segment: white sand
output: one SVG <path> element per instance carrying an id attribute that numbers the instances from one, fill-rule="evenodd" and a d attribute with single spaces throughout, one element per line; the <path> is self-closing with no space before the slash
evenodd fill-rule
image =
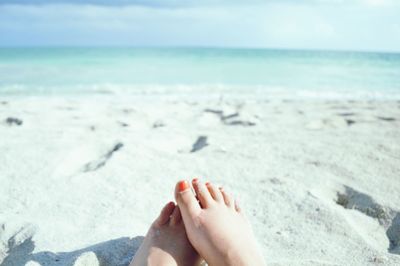
<path id="1" fill-rule="evenodd" d="M 170 96 L 120 96 L 44 97 L 0 97 L 0 263 L 7 265 L 127 265 L 132 257 L 148 227 L 166 202 L 173 199 L 173 186 L 181 178 L 201 177 L 222 185 L 239 197 L 242 206 L 249 216 L 269 265 L 400 265 L 400 103 L 396 101 L 341 101 L 316 100 L 286 101 L 257 97 L 244 96 L 221 99 L 217 97 L 202 98 Z M 10 124 L 5 121 L 9 117 L 21 119 L 23 124 L 19 126 L 9 120 Z M 202 136 L 195 148 L 196 152 L 192 152 L 192 145 Z"/>

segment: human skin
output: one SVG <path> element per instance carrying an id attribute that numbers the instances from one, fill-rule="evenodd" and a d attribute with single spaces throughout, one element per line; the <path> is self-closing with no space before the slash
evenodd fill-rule
<path id="1" fill-rule="evenodd" d="M 210 183 L 205 184 L 195 178 L 192 183 L 195 194 L 193 192 L 188 181 L 184 180 L 177 183 L 175 190 L 175 197 L 180 210 L 188 238 L 190 242 L 204 260 L 211 266 L 250 266 L 265 265 L 265 261 L 259 249 L 250 224 L 242 211 L 233 198 L 221 188 L 218 188 L 214 185 Z"/>

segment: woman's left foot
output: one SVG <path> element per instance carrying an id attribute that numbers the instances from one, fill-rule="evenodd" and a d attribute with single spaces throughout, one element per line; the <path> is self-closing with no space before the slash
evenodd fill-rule
<path id="1" fill-rule="evenodd" d="M 200 257 L 188 240 L 183 222 L 181 216 L 179 208 L 174 202 L 169 202 L 162 210 L 158 218 L 152 224 L 142 244 L 130 264 L 130 266 L 143 266 L 147 265 L 164 266 L 175 266 L 198 265 L 200 262 Z"/>

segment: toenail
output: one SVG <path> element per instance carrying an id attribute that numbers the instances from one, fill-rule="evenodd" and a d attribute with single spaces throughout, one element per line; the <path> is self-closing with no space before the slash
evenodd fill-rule
<path id="1" fill-rule="evenodd" d="M 187 181 L 185 180 L 181 181 L 180 181 L 178 185 L 178 188 L 180 192 L 184 191 L 189 188 L 189 185 Z"/>
<path id="2" fill-rule="evenodd" d="M 208 186 L 212 184 L 210 182 L 206 182 L 205 185 Z"/>
<path id="3" fill-rule="evenodd" d="M 198 182 L 199 179 L 198 178 L 194 178 L 193 181 L 194 182 Z"/>

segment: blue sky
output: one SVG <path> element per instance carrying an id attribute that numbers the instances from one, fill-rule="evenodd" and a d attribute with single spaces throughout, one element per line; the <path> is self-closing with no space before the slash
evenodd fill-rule
<path id="1" fill-rule="evenodd" d="M 281 48 L 355 50 L 400 51 L 400 1 L 392 0 L 228 0 L 213 1 L 209 0 L 104 0 L 0 0 L 0 46 L 115 46 L 196 46 Z"/>

